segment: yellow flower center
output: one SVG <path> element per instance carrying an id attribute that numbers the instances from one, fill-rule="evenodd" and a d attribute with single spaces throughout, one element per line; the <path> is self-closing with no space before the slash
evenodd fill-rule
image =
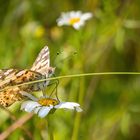
<path id="1" fill-rule="evenodd" d="M 55 100 L 57 99 L 46 98 L 42 98 L 38 100 L 38 103 L 43 106 L 47 106 L 51 105 L 55 106 L 55 105 L 59 104 L 59 101 Z"/>
<path id="2" fill-rule="evenodd" d="M 70 25 L 72 25 L 80 21 L 80 18 L 76 17 L 78 18 L 71 18 L 69 21 Z"/>

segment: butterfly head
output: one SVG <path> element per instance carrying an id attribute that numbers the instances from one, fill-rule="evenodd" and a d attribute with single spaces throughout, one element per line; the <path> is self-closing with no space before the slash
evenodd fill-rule
<path id="1" fill-rule="evenodd" d="M 50 77 L 54 74 L 55 70 L 55 67 L 50 67 L 47 69 L 47 74 L 48 76 L 45 77 Z"/>

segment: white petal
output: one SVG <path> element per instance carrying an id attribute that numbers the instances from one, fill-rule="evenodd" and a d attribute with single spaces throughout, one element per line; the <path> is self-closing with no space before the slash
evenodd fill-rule
<path id="1" fill-rule="evenodd" d="M 92 14 L 90 13 L 86 13 L 81 16 L 81 20 L 87 20 L 91 18 L 92 16 Z"/>
<path id="2" fill-rule="evenodd" d="M 24 102 L 23 102 L 21 106 L 21 110 L 25 110 L 27 112 L 32 112 L 36 107 L 40 106 L 40 104 L 34 101 L 26 101 Z"/>
<path id="3" fill-rule="evenodd" d="M 57 21 L 57 25 L 60 26 L 64 25 L 68 25 L 69 21 L 69 19 L 65 18 L 59 18 Z"/>
<path id="4" fill-rule="evenodd" d="M 61 103 L 53 107 L 57 109 L 59 108 L 72 109 L 76 109 L 76 111 L 81 112 L 83 110 L 81 109 L 79 104 L 74 102 L 61 102 Z"/>
<path id="5" fill-rule="evenodd" d="M 82 112 L 83 110 L 78 106 L 76 107 L 75 108 L 77 112 Z"/>
<path id="6" fill-rule="evenodd" d="M 77 11 L 77 13 L 76 11 L 74 17 L 78 17 L 81 18 L 82 14 L 82 12 L 81 11 Z"/>
<path id="7" fill-rule="evenodd" d="M 81 29 L 80 28 L 80 25 L 78 24 L 73 24 L 73 27 L 77 30 Z"/>
<path id="8" fill-rule="evenodd" d="M 85 22 L 81 21 L 80 22 L 73 24 L 73 27 L 78 30 L 81 29 L 79 28 L 85 24 L 83 23 Z"/>
<path id="9" fill-rule="evenodd" d="M 38 116 L 42 118 L 46 116 L 47 114 L 48 116 L 48 114 L 53 107 L 54 106 L 46 107 L 45 106 L 41 108 L 38 113 Z"/>
<path id="10" fill-rule="evenodd" d="M 41 106 L 39 107 L 37 107 L 33 110 L 35 114 L 37 114 L 41 108 Z"/>
<path id="11" fill-rule="evenodd" d="M 62 13 L 60 17 L 56 20 L 59 27 L 60 26 L 65 25 L 69 25 L 69 20 L 70 18 L 69 13 Z"/>
<path id="12" fill-rule="evenodd" d="M 74 18 L 76 14 L 76 12 L 75 11 L 71 11 L 69 14 L 69 18 Z"/>

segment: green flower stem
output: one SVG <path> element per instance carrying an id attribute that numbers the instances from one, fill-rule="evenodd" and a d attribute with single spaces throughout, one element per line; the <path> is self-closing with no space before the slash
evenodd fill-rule
<path id="1" fill-rule="evenodd" d="M 54 140 L 53 131 L 52 124 L 51 126 L 50 116 L 49 115 L 47 116 L 48 128 L 49 140 Z"/>
<path id="2" fill-rule="evenodd" d="M 73 131 L 71 140 L 77 140 L 78 138 L 79 130 L 80 126 L 81 122 L 80 124 L 81 120 L 81 117 L 82 113 L 76 113 L 76 118 L 75 116 Z M 85 90 L 85 78 L 83 78 L 80 80 L 80 84 L 79 88 L 80 86 L 79 93 L 79 100 L 78 102 L 82 107 L 83 103 L 84 96 Z"/>

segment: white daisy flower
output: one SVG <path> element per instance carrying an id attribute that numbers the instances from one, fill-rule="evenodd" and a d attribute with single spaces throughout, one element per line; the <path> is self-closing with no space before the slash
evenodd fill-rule
<path id="1" fill-rule="evenodd" d="M 70 12 L 62 13 L 61 15 L 57 20 L 57 22 L 58 26 L 69 25 L 69 26 L 73 26 L 73 28 L 78 29 L 76 30 L 80 29 L 80 27 L 84 25 L 86 20 L 90 19 L 92 17 L 92 13 L 87 12 L 89 13 L 83 13 L 80 11 L 72 11 Z"/>
<path id="2" fill-rule="evenodd" d="M 48 115 L 50 111 L 55 111 L 57 109 L 61 109 L 61 108 L 74 110 L 74 108 L 77 112 L 81 112 L 83 110 L 81 109 L 79 104 L 74 102 L 59 102 L 58 100 L 50 98 L 44 97 L 42 97 L 38 99 L 37 98 L 33 101 L 34 100 L 29 100 L 22 103 L 21 108 L 21 110 L 23 110 L 27 112 L 32 112 L 36 114 L 38 114 L 39 117 L 43 118 Z"/>

